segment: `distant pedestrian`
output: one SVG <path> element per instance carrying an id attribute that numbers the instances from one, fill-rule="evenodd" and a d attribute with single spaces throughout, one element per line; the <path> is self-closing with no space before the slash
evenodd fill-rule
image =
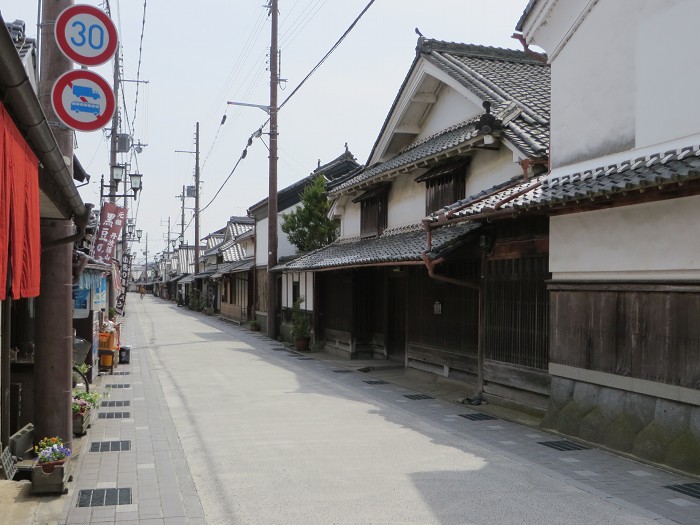
<path id="1" fill-rule="evenodd" d="M 139 289 L 140 294 L 140 298 L 142 301 L 146 292 L 145 288 L 142 284 Z"/>

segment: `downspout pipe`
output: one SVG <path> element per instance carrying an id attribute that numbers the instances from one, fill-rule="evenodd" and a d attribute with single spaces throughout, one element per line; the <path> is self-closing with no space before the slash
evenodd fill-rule
<path id="1" fill-rule="evenodd" d="M 37 156 L 41 166 L 39 180 L 41 190 L 45 192 L 59 208 L 66 218 L 75 217 L 77 222 L 84 220 L 86 225 L 90 215 L 80 196 L 73 180 L 72 170 L 63 156 L 22 63 L 16 48 L 5 25 L 4 20 L 0 14 L 0 70 L 4 72 L 0 89 L 4 102 L 12 108 L 12 114 L 18 127 Z"/>
<path id="2" fill-rule="evenodd" d="M 482 276 L 481 283 L 474 283 L 469 281 L 465 281 L 435 273 L 435 267 L 444 261 L 443 257 L 432 260 L 427 256 L 428 250 L 424 250 L 421 255 L 424 264 L 428 272 L 429 277 L 436 280 L 478 291 L 477 353 L 477 392 L 473 399 L 481 399 L 483 393 L 484 381 L 484 349 L 483 345 L 484 323 L 484 296 L 483 275 L 485 275 L 485 264 L 486 252 L 482 252 Z"/>

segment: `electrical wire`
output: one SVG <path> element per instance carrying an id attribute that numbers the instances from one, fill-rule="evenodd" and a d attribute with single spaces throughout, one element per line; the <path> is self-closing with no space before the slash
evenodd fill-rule
<path id="1" fill-rule="evenodd" d="M 377 0 L 370 0 L 369 2 L 344 33 L 326 54 L 285 99 L 278 107 L 280 111 L 284 105 L 295 95 L 304 84 L 320 67 L 342 42 L 354 28 L 360 20 L 373 4 Z"/>
<path id="2" fill-rule="evenodd" d="M 138 104 L 140 83 L 140 73 L 143 50 L 143 43 L 145 28 L 147 5 L 147 0 L 144 0 L 143 7 L 141 30 L 140 36 L 138 56 L 137 70 L 135 82 L 136 82 L 136 88 L 134 106 L 134 110 L 131 123 L 131 129 L 135 131 L 135 122 Z"/>
<path id="3" fill-rule="evenodd" d="M 375 2 L 377 0 L 370 0 L 369 2 L 332 47 L 286 98 L 278 107 L 278 111 L 288 102 L 320 67 L 343 41 L 354 28 L 364 15 Z M 199 209 L 199 213 L 203 212 L 213 203 L 237 169 L 240 163 L 247 156 L 247 148 L 252 145 L 252 138 L 262 130 L 269 122 L 269 117 L 248 139 L 247 145 L 231 171 L 207 205 Z M 185 230 L 186 231 L 192 221 L 191 218 Z"/>

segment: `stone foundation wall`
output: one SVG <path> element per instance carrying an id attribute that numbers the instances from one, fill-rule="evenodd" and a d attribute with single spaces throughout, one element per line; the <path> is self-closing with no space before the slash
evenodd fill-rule
<path id="1" fill-rule="evenodd" d="M 684 472 L 700 475 L 700 406 L 693 405 L 657 398 L 641 394 L 554 376 L 552 380 L 549 404 L 541 426 L 575 437 L 658 464 L 665 465 Z"/>

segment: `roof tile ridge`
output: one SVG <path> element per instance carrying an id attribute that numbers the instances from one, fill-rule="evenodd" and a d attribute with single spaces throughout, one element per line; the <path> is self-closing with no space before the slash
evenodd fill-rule
<path id="1" fill-rule="evenodd" d="M 476 44 L 464 43 L 424 38 L 419 38 L 418 48 L 420 52 L 427 53 L 435 51 L 448 52 L 453 51 L 465 55 L 514 62 L 524 62 L 531 63 L 536 65 L 545 66 L 543 62 L 526 54 L 523 50 Z"/>

